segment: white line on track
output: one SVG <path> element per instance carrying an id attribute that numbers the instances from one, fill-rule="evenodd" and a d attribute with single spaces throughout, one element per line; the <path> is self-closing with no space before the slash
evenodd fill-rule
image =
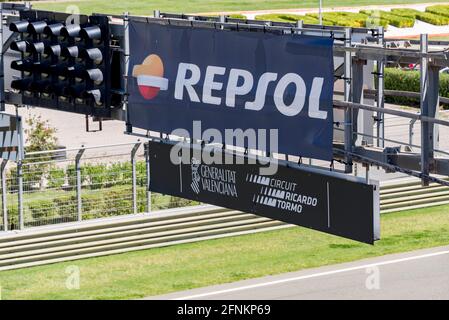
<path id="1" fill-rule="evenodd" d="M 173 300 L 185 300 L 201 298 L 209 296 L 217 295 L 263 287 L 279 284 L 314 278 L 336 274 L 369 268 L 379 266 L 387 265 L 404 262 L 428 258 L 442 255 L 449 254 L 449 250 L 445 250 L 447 251 L 443 251 L 426 254 L 398 259 L 363 265 L 330 271 L 307 275 L 272 281 L 250 285 L 227 289 L 192 295 L 176 298 Z"/>

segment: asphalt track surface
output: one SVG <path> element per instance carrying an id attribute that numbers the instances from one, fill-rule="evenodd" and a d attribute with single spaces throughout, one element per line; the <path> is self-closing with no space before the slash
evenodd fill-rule
<path id="1" fill-rule="evenodd" d="M 362 260 L 354 262 L 336 265 L 250 280 L 174 293 L 150 298 L 149 299 L 200 300 L 274 300 L 343 299 L 449 299 L 449 246 L 435 248 Z"/>

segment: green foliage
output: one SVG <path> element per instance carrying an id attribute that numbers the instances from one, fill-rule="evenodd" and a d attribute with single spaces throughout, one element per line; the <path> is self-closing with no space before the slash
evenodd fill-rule
<path id="1" fill-rule="evenodd" d="M 82 290 L 68 290 L 64 285 L 67 275 L 64 270 L 74 262 L 67 262 L 1 272 L 2 290 L 2 298 L 6 300 L 11 299 L 33 300 L 42 299 L 72 299 L 76 300 L 89 299 L 137 299 L 177 291 L 226 283 L 341 263 L 401 252 L 449 245 L 449 205 L 389 214 L 381 217 L 381 239 L 374 246 L 363 244 L 303 228 L 296 227 L 273 231 L 165 247 L 81 260 L 76 262 L 82 271 Z"/>
<path id="2" fill-rule="evenodd" d="M 56 188 L 54 189 L 61 188 L 65 183 L 66 173 L 64 169 L 55 167 L 53 167 L 49 169 L 48 174 L 48 187 L 51 188 Z"/>
<path id="3" fill-rule="evenodd" d="M 417 14 L 417 19 L 426 22 L 430 24 L 437 25 L 448 25 L 449 23 L 449 17 L 435 14 L 427 12 L 419 12 L 421 13 Z"/>
<path id="4" fill-rule="evenodd" d="M 373 17 L 378 17 L 379 19 L 387 21 L 390 25 L 400 28 L 404 28 L 413 27 L 415 23 L 415 18 L 402 16 L 397 15 L 391 12 L 384 11 L 380 10 L 361 10 L 360 13 L 365 14 L 368 16 Z"/>
<path id="5" fill-rule="evenodd" d="M 323 13 L 323 25 L 330 25 L 352 27 L 368 27 L 383 26 L 386 28 L 390 25 L 400 28 L 409 28 L 414 26 L 416 19 L 435 25 L 445 25 L 449 24 L 449 6 L 431 6 L 426 9 L 426 13 L 413 9 L 392 9 L 391 11 L 375 10 L 362 10 L 358 13 L 346 12 L 327 12 Z M 302 19 L 307 24 L 319 24 L 319 15 L 315 13 L 309 13 L 304 16 L 291 14 L 265 14 L 256 16 L 255 20 L 264 20 L 280 22 L 295 22 Z"/>
<path id="6" fill-rule="evenodd" d="M 233 13 L 235 14 L 224 15 L 228 18 L 235 19 L 247 20 L 246 16 L 245 16 L 241 14 Z M 221 15 L 213 14 L 199 14 L 199 16 L 202 16 L 207 17 L 206 20 L 211 21 L 213 21 Z"/>
<path id="7" fill-rule="evenodd" d="M 25 129 L 26 141 L 25 151 L 29 153 L 56 149 L 58 140 L 55 135 L 57 131 L 54 127 L 51 126 L 48 120 L 43 120 L 41 116 L 32 116 L 26 120 L 27 127 L 29 128 Z M 50 164 L 46 162 L 51 160 L 51 154 L 41 155 L 35 157 L 26 157 L 24 161 L 24 176 L 23 174 L 25 189 L 42 189 L 45 176 L 50 168 Z"/>
<path id="8" fill-rule="evenodd" d="M 263 15 L 258 15 L 254 18 L 257 20 L 264 20 L 278 22 L 296 23 L 297 21 L 301 20 L 306 24 L 318 24 L 319 20 L 316 18 L 308 15 L 302 16 L 304 15 L 286 14 L 261 14 Z"/>
<path id="9" fill-rule="evenodd" d="M 110 182 L 108 178 L 108 170 L 106 164 L 86 164 L 81 167 L 81 173 L 83 178 L 83 182 L 88 181 L 88 187 L 91 189 L 101 189 L 110 186 Z"/>
<path id="10" fill-rule="evenodd" d="M 426 12 L 435 14 L 443 16 L 449 17 L 449 6 L 447 5 L 433 5 L 435 6 L 430 6 L 426 7 Z"/>
<path id="11" fill-rule="evenodd" d="M 43 120 L 41 116 L 32 116 L 25 121 L 28 127 L 25 131 L 26 137 L 26 146 L 25 148 L 27 152 L 31 152 L 51 150 L 55 149 L 57 145 L 57 139 L 55 135 L 57 131 L 54 127 L 51 126 L 48 120 Z"/>
<path id="12" fill-rule="evenodd" d="M 226 16 L 229 18 L 236 19 L 240 19 L 245 20 L 247 19 L 246 16 L 245 16 L 241 14 L 231 14 Z"/>
<path id="13" fill-rule="evenodd" d="M 396 9 L 392 9 L 391 12 L 396 15 L 404 17 L 414 18 L 416 19 L 418 14 L 422 12 L 415 9 L 403 8 L 394 8 Z"/>
<path id="14" fill-rule="evenodd" d="M 359 13 L 343 12 L 326 12 L 322 14 L 323 22 L 327 22 L 329 24 L 337 26 L 356 27 L 365 27 L 368 17 L 367 15 Z M 306 15 L 314 18 L 319 19 L 319 14 L 308 14 Z"/>
<path id="15" fill-rule="evenodd" d="M 52 200 L 43 199 L 41 200 L 35 200 L 27 205 L 27 206 L 31 212 L 32 218 L 38 220 L 45 220 L 50 218 L 54 218 L 57 216 L 55 202 Z"/>
<path id="16" fill-rule="evenodd" d="M 175 208 L 189 206 L 199 204 L 198 202 L 194 202 L 194 201 L 182 198 L 174 197 L 175 196 L 170 196 L 170 199 L 168 204 L 168 208 Z"/>
<path id="17" fill-rule="evenodd" d="M 420 92 L 420 76 L 419 71 L 405 71 L 400 69 L 394 68 L 385 68 L 385 89 L 388 90 L 409 91 L 414 92 Z M 419 105 L 419 101 L 417 99 L 401 97 L 387 97 L 386 101 L 391 103 L 403 105 Z M 449 74 L 440 74 L 440 89 L 439 87 L 440 96 L 445 97 L 449 97 Z"/>
<path id="18" fill-rule="evenodd" d="M 75 195 L 69 195 L 65 196 L 62 196 L 54 197 L 53 200 L 56 210 L 56 215 L 60 217 L 63 217 L 68 215 L 68 213 L 73 213 L 77 212 L 77 200 Z"/>

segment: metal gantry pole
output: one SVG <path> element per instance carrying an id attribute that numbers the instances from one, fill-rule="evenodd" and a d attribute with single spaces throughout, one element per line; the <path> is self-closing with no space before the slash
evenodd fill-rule
<path id="1" fill-rule="evenodd" d="M 416 119 L 411 119 L 409 123 L 409 146 L 410 150 L 412 149 L 413 145 L 414 130 L 414 126 L 416 122 Z"/>
<path id="2" fill-rule="evenodd" d="M 420 105 L 421 115 L 426 117 L 429 115 L 428 102 L 428 57 L 426 56 L 428 52 L 428 34 L 421 34 L 420 39 L 420 52 L 422 56 L 420 66 Z M 430 170 L 429 165 L 429 155 L 430 151 L 429 138 L 429 123 L 426 121 L 421 121 L 421 172 L 425 175 L 429 175 Z M 429 180 L 423 177 L 422 182 L 422 186 L 429 186 Z"/>
<path id="3" fill-rule="evenodd" d="M 7 201 L 7 194 L 6 173 L 6 166 L 8 162 L 9 161 L 4 159 L 1 164 L 0 171 L 1 169 L 1 177 L 2 197 L 2 204 L 3 224 L 3 229 L 5 232 L 8 231 L 8 222 Z"/>
<path id="4" fill-rule="evenodd" d="M 378 60 L 377 63 L 377 99 L 376 103 L 378 108 L 384 108 L 384 79 L 385 65 L 383 60 Z M 385 135 L 385 115 L 379 111 L 376 115 L 377 123 L 376 121 L 377 135 L 377 147 L 384 147 L 385 145 L 384 139 Z M 380 26 L 378 29 L 378 43 L 385 49 L 384 27 Z"/>
<path id="5" fill-rule="evenodd" d="M 81 165 L 81 159 L 85 151 L 84 146 L 82 146 L 82 147 L 78 152 L 75 158 L 76 181 L 76 187 L 77 209 L 77 219 L 78 221 L 82 221 L 82 186 Z"/>
<path id="6" fill-rule="evenodd" d="M 1 48 L 0 53 L 0 111 L 5 111 L 5 101 L 4 82 L 5 77 L 4 74 L 4 44 L 3 23 L 3 3 L 0 3 L 0 44 Z"/>
<path id="7" fill-rule="evenodd" d="M 322 0 L 319 0 L 319 24 L 321 25 L 323 24 L 322 13 Z"/>
<path id="8" fill-rule="evenodd" d="M 18 216 L 19 214 L 18 220 L 19 226 L 19 230 L 23 230 L 24 228 L 24 220 L 23 199 L 23 165 L 22 160 L 19 160 L 17 164 L 17 171 L 18 191 Z"/>
<path id="9" fill-rule="evenodd" d="M 146 170 L 146 194 L 147 208 L 147 212 L 150 213 L 151 211 L 151 193 L 150 188 L 151 178 L 150 171 L 151 167 L 150 166 L 150 162 L 149 143 L 146 143 L 144 146 L 145 150 Z"/>
<path id="10" fill-rule="evenodd" d="M 123 77 L 124 81 L 124 91 L 125 91 L 123 107 L 124 107 L 126 123 L 126 133 L 132 133 L 132 125 L 129 119 L 128 96 L 128 78 L 129 74 L 130 56 L 130 51 L 129 28 L 129 12 L 125 12 L 123 15 L 124 37 L 123 45 L 124 65 L 124 73 Z"/>
<path id="11" fill-rule="evenodd" d="M 133 209 L 133 213 L 136 214 L 138 213 L 137 206 L 137 185 L 136 164 L 136 154 L 141 144 L 137 143 L 133 148 L 131 152 L 131 156 L 132 174 L 132 197 Z"/>
<path id="12" fill-rule="evenodd" d="M 352 173 L 352 158 L 350 154 L 352 151 L 352 142 L 353 138 L 352 125 L 352 109 L 346 108 L 344 115 L 344 146 L 347 153 L 345 157 L 345 173 Z M 351 80 L 352 58 L 350 50 L 346 50 L 344 57 L 344 102 L 351 102 Z M 345 28 L 345 47 L 350 49 L 351 45 L 351 38 L 352 34 L 350 28 Z"/>
<path id="13" fill-rule="evenodd" d="M 364 75 L 363 71 L 367 61 L 365 60 L 354 58 L 352 62 L 352 68 L 351 73 L 352 71 L 351 84 L 351 101 L 359 104 L 363 104 Z M 359 130 L 358 119 L 360 113 L 358 109 L 352 109 L 352 115 L 351 113 L 352 123 L 352 130 L 353 134 L 352 141 L 352 146 L 355 146 L 359 136 L 358 135 Z"/>
<path id="14" fill-rule="evenodd" d="M 298 29 L 302 29 L 303 27 L 303 23 L 304 21 L 302 20 L 298 20 L 296 24 L 296 28 Z M 298 34 L 302 34 L 301 30 L 297 30 L 296 33 Z"/>

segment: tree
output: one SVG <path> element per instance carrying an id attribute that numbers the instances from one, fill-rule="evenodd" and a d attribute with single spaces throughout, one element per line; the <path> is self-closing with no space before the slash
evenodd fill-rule
<path id="1" fill-rule="evenodd" d="M 25 151 L 28 152 L 44 151 L 56 149 L 58 141 L 55 135 L 57 131 L 57 129 L 51 126 L 48 120 L 43 120 L 41 116 L 33 115 L 25 121 L 29 127 L 29 128 L 25 130 L 26 137 L 26 142 Z"/>
<path id="2" fill-rule="evenodd" d="M 57 147 L 58 140 L 55 135 L 57 131 L 54 127 L 51 126 L 48 120 L 43 120 L 41 116 L 33 115 L 25 121 L 28 127 L 25 131 L 26 136 L 25 147 L 26 153 L 53 150 Z M 44 186 L 44 181 L 48 180 L 48 176 L 50 172 L 54 167 L 54 165 L 49 163 L 52 157 L 51 154 L 43 154 L 35 157 L 31 156 L 29 157 L 25 156 L 24 164 L 26 164 L 27 168 L 24 173 L 24 183 L 28 189 L 38 188 L 38 189 L 43 190 Z"/>

